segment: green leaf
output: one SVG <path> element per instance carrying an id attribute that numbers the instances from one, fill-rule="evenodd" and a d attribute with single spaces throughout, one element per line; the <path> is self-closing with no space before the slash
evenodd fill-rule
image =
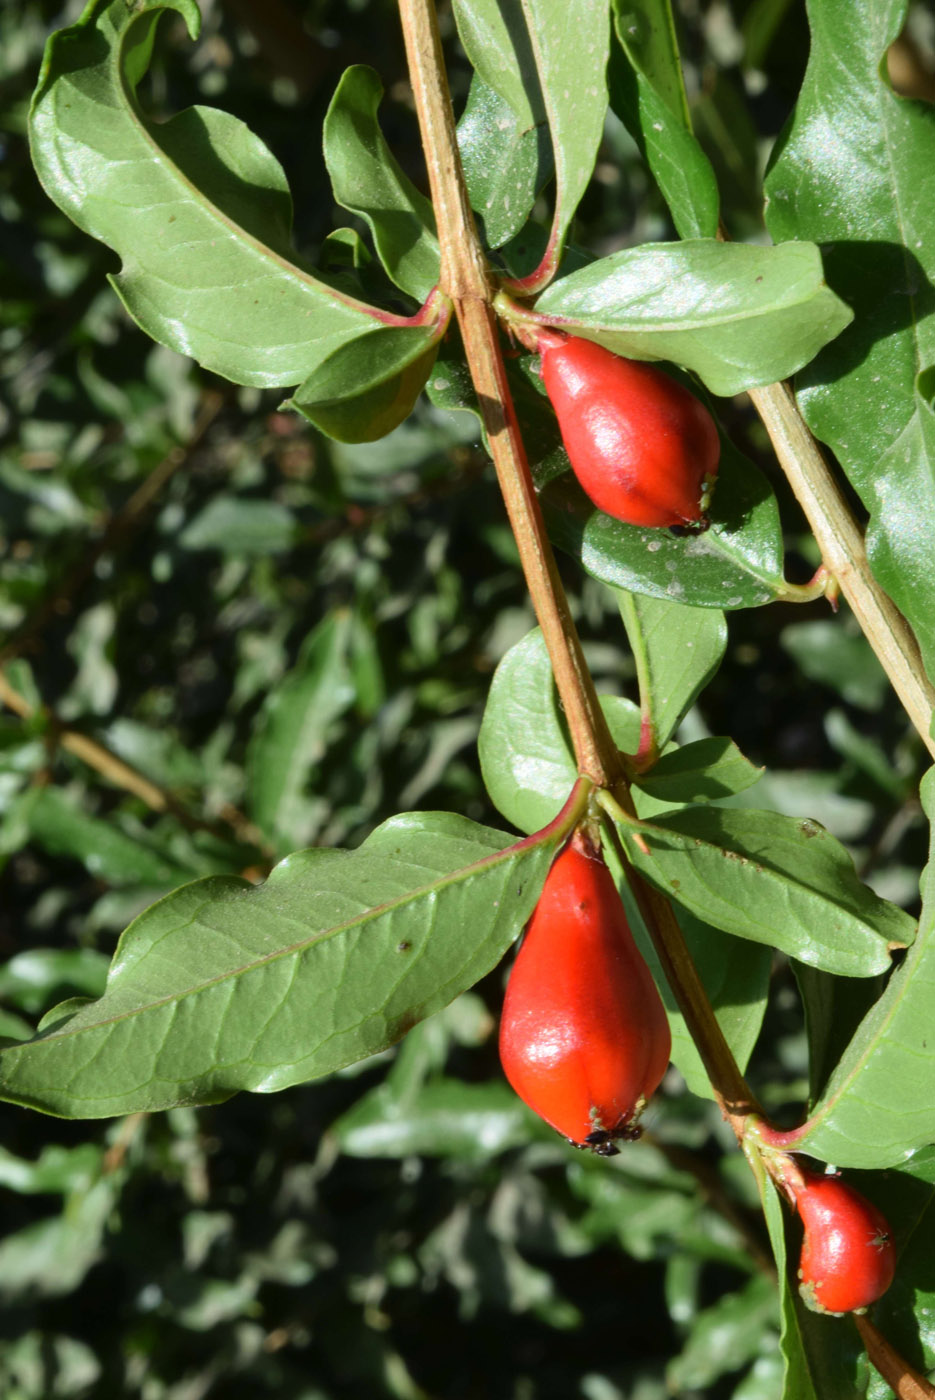
<path id="1" fill-rule="evenodd" d="M 658 801 L 675 804 L 716 801 L 746 789 L 759 781 L 763 771 L 747 760 L 733 742 L 726 738 L 713 737 L 693 742 L 658 759 L 651 769 L 633 780 L 638 788 Z"/>
<path id="2" fill-rule="evenodd" d="M 932 1016 L 935 1003 L 935 863 L 931 853 L 922 886 L 923 905 L 917 938 L 900 966 L 892 973 L 886 990 L 862 1022 L 835 1069 L 800 1138 L 803 1149 L 837 1165 L 870 1168 L 896 1165 L 935 1138 L 935 1103 L 930 1089 L 935 1068 L 935 1037 L 932 1033 Z M 931 770 L 923 780 L 921 796 L 930 820 L 935 809 L 935 771 Z"/>
<path id="3" fill-rule="evenodd" d="M 818 823 L 786 817 L 776 813 L 708 807 L 682 810 L 655 818 L 639 828 L 650 852 L 647 857 L 629 840 L 628 853 L 637 869 L 668 896 L 724 931 L 771 945 L 808 964 L 847 976 L 871 976 L 890 967 L 889 943 L 910 943 L 915 923 L 904 911 L 881 899 L 859 881 L 847 851 Z M 629 837 L 628 827 L 620 826 L 621 836 Z"/>
<path id="4" fill-rule="evenodd" d="M 0 1243 L 0 1296 L 7 1300 L 24 1300 L 65 1295 L 76 1289 L 102 1254 L 105 1228 L 117 1202 L 118 1183 L 112 1175 L 98 1181 L 86 1191 L 78 1193 L 69 1201 L 67 1210 L 60 1215 L 38 1221 L 6 1236 Z"/>
<path id="5" fill-rule="evenodd" d="M 407 814 L 388 820 L 355 851 L 310 850 L 290 855 L 259 888 L 232 878 L 210 878 L 187 885 L 140 914 L 121 937 L 104 995 L 98 1001 L 66 1003 L 48 1016 L 35 1040 L 0 1050 L 0 1097 L 68 1117 L 93 1117 L 224 1100 L 240 1089 L 269 1093 L 323 1075 L 384 1049 L 491 970 L 529 918 L 555 851 L 581 813 L 577 798 L 555 825 L 518 845 L 507 845 L 503 835 L 450 814 Z"/>
<path id="6" fill-rule="evenodd" d="M 885 978 L 853 978 L 834 976 L 793 961 L 792 966 L 805 1014 L 808 1049 L 809 1103 L 815 1102 L 863 1018 L 880 995 L 885 985 Z"/>
<path id="7" fill-rule="evenodd" d="M 746 1153 L 757 1184 L 777 1268 L 781 1317 L 780 1350 L 784 1364 L 783 1400 L 825 1400 L 826 1396 L 840 1394 L 838 1390 L 816 1389 L 803 1334 L 810 1325 L 799 1300 L 797 1289 L 792 1281 L 786 1247 L 786 1220 L 781 1199 L 776 1187 L 763 1168 L 762 1161 L 754 1150 Z"/>
<path id="8" fill-rule="evenodd" d="M 719 667 L 727 645 L 727 626 L 722 612 L 687 607 L 674 602 L 622 591 L 617 595 L 620 612 L 637 666 L 642 713 L 657 750 L 661 751 L 700 692 Z"/>
<path id="9" fill-rule="evenodd" d="M 770 1277 L 756 1276 L 737 1291 L 727 1294 L 701 1313 L 694 1321 L 682 1351 L 666 1367 L 667 1384 L 674 1393 L 708 1387 L 726 1372 L 736 1370 L 753 1360 L 761 1349 L 764 1333 L 777 1318 L 777 1299 L 775 1287 Z"/>
<path id="10" fill-rule="evenodd" d="M 124 832 L 113 821 L 90 817 L 84 808 L 58 787 L 46 787 L 30 793 L 29 822 L 31 836 L 50 852 L 80 860 L 92 876 L 116 885 L 141 885 L 156 889 L 174 886 L 191 877 L 191 871 L 181 867 L 152 846 Z"/>
<path id="11" fill-rule="evenodd" d="M 705 532 L 677 539 L 667 531 L 627 525 L 595 509 L 570 473 L 544 487 L 542 502 L 551 539 L 579 561 L 587 573 L 612 587 L 697 608 L 731 609 L 756 606 L 789 595 L 783 575 L 783 540 L 777 502 L 768 482 L 756 468 L 724 439 L 718 479 L 710 512 L 712 526 Z"/>
<path id="12" fill-rule="evenodd" d="M 195 0 L 141 0 L 129 8 L 124 0 L 91 0 L 79 22 L 50 38 L 30 117 L 31 151 L 46 193 L 83 229 L 115 250 L 122 259 L 122 271 L 111 280 L 128 310 L 149 335 L 239 383 L 273 387 L 299 383 L 338 346 L 372 327 L 375 319 L 400 325 L 400 318 L 373 309 L 321 281 L 300 264 L 290 246 L 291 200 L 283 171 L 263 143 L 231 114 L 211 108 L 192 107 L 161 123 L 146 119 L 133 95 L 149 64 L 156 24 L 164 10 L 183 16 L 193 38 L 201 28 Z"/>
<path id="13" fill-rule="evenodd" d="M 606 8 L 586 0 L 567 0 L 559 6 L 547 0 L 455 0 L 454 11 L 462 44 L 479 78 L 511 107 L 522 130 L 533 131 L 546 121 L 551 135 L 556 177 L 555 211 L 550 242 L 555 250 L 561 246 L 578 204 L 589 183 L 603 132 L 607 103 L 605 72 L 609 49 L 609 29 Z"/>
<path id="14" fill-rule="evenodd" d="M 528 1109 L 506 1084 L 495 1082 L 479 1084 L 439 1078 L 423 1086 L 413 1095 L 401 1100 L 391 1085 L 383 1083 L 360 1100 L 331 1127 L 344 1154 L 365 1158 L 398 1158 L 414 1155 L 434 1157 L 454 1157 L 469 1161 L 485 1160 L 511 1148 L 525 1144 L 536 1130 Z"/>
<path id="15" fill-rule="evenodd" d="M 51 998 L 66 988 L 90 995 L 100 995 L 104 990 L 109 959 L 93 948 L 31 948 L 16 954 L 0 968 L 0 998 L 31 1015 L 44 1010 Z"/>
<path id="16" fill-rule="evenodd" d="M 538 193 L 553 170 L 552 152 L 545 116 L 532 125 L 524 123 L 507 100 L 475 75 L 472 80 L 467 102 L 457 128 L 457 136 L 464 174 L 472 208 L 482 218 L 486 244 L 493 249 L 499 248 L 520 232 L 531 212 Z"/>
<path id="17" fill-rule="evenodd" d="M 848 627 L 849 614 L 837 617 L 792 624 L 784 629 L 780 638 L 781 644 L 807 678 L 829 686 L 849 703 L 870 711 L 879 710 L 889 696 L 890 688 L 886 674 L 866 639 L 856 626 Z"/>
<path id="18" fill-rule="evenodd" d="M 681 238 L 715 237 L 718 229 L 719 204 L 717 184 L 711 165 L 692 133 L 672 15 L 669 0 L 613 0 L 613 22 L 620 49 L 613 49 L 610 73 L 611 102 L 638 145 L 670 209 L 675 226 Z"/>
<path id="19" fill-rule="evenodd" d="M 676 916 L 690 954 L 728 1046 L 741 1071 L 745 1069 L 758 1038 L 767 1006 L 773 955 L 772 949 L 748 940 L 739 941 L 695 917 L 684 908 L 676 908 Z M 650 966 L 666 1007 L 672 1038 L 671 1059 L 693 1094 L 709 1099 L 714 1097 L 711 1083 L 695 1043 L 666 980 L 665 973 L 636 905 L 623 887 L 630 925 L 645 960 Z"/>
<path id="20" fill-rule="evenodd" d="M 89 1141 L 70 1148 L 51 1143 L 43 1148 L 36 1162 L 25 1160 L 0 1147 L 0 1185 L 19 1194 L 69 1194 L 75 1191 L 86 1190 L 100 1176 L 103 1155 L 101 1147 Z"/>
<path id="21" fill-rule="evenodd" d="M 561 328 L 597 342 L 622 355 L 645 360 L 670 360 L 695 372 L 715 395 L 727 396 L 786 377 L 804 365 L 852 320 L 852 312 L 825 286 L 819 250 L 805 241 L 770 247 L 725 243 L 712 239 L 693 239 L 671 244 L 647 244 L 613 254 L 555 282 L 537 301 L 536 311 Z"/>
<path id="22" fill-rule="evenodd" d="M 931 528 L 935 471 L 935 417 L 923 391 L 924 374 L 935 362 L 935 235 L 931 215 L 935 111 L 929 103 L 896 96 L 886 81 L 884 54 L 905 23 L 906 0 L 859 0 L 843 8 L 832 0 L 812 0 L 808 8 L 811 30 L 810 59 L 796 109 L 767 180 L 767 220 L 774 237 L 818 240 L 824 245 L 828 282 L 856 313 L 852 325 L 798 380 L 798 400 L 810 428 L 833 450 L 870 514 L 867 549 L 876 576 L 915 628 L 929 672 L 935 672 L 935 548 Z"/>
<path id="23" fill-rule="evenodd" d="M 897 1273 L 890 1288 L 874 1307 L 873 1320 L 900 1355 L 910 1358 L 917 1369 L 930 1377 L 935 1366 L 935 1331 L 933 1311 L 935 1296 L 930 1262 L 935 1255 L 935 1151 L 930 1147 L 916 1154 L 903 1170 L 870 1177 L 866 1194 L 882 1210 L 892 1229 L 898 1260 Z M 890 1393 L 880 1377 L 872 1373 L 867 1400 L 889 1400 Z M 865 1192 L 865 1182 L 861 1177 L 858 1187 Z"/>
<path id="24" fill-rule="evenodd" d="M 498 666 L 491 685 L 478 739 L 481 768 L 490 798 L 505 817 L 522 831 L 535 831 L 556 817 L 578 775 L 543 638 L 539 629 L 532 630 L 506 653 Z M 635 752 L 639 734 L 639 715 L 633 703 L 613 697 L 601 698 L 616 743 L 626 751 Z"/>
<path id="25" fill-rule="evenodd" d="M 278 502 L 261 498 L 251 499 L 223 495 L 214 498 L 184 528 L 178 538 L 182 547 L 188 550 L 217 549 L 232 555 L 262 556 L 280 553 L 292 548 L 300 538 L 300 526 L 293 512 Z"/>
<path id="26" fill-rule="evenodd" d="M 405 175 L 386 144 L 376 115 L 384 90 L 379 75 L 371 68 L 360 64 L 345 70 L 325 117 L 323 129 L 324 155 L 337 203 L 367 220 L 379 257 L 394 283 L 422 303 L 438 281 L 440 262 L 433 207 Z"/>
<path id="27" fill-rule="evenodd" d="M 331 437 L 344 442 L 374 441 L 389 433 L 408 417 L 436 361 L 438 343 L 447 326 L 449 306 L 438 324 L 403 328 L 381 327 L 344 344 L 326 358 L 283 405 L 294 408 Z"/>
<path id="28" fill-rule="evenodd" d="M 330 725 L 353 704 L 356 693 L 350 670 L 351 617 L 347 612 L 333 613 L 322 620 L 305 640 L 294 667 L 268 695 L 248 750 L 249 813 L 278 852 L 302 840 L 303 797 L 312 773 L 327 751 Z"/>

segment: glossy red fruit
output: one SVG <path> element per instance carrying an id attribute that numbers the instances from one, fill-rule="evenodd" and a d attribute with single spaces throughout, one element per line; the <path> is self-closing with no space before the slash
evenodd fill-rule
<path id="1" fill-rule="evenodd" d="M 882 1213 L 859 1193 L 836 1176 L 825 1176 L 803 1173 L 804 1185 L 796 1191 L 796 1206 L 804 1225 L 804 1237 L 800 1260 L 800 1289 L 807 1304 L 818 1312 L 842 1313 L 864 1309 L 887 1290 L 894 1276 L 895 1252 L 888 1223 Z"/>
<path id="2" fill-rule="evenodd" d="M 713 419 L 702 403 L 674 379 L 648 364 L 623 358 L 592 342 L 546 330 L 538 335 L 542 378 L 555 411 L 574 474 L 596 507 L 620 521 L 638 526 L 665 527 L 706 524 L 705 508 L 719 464 L 720 442 Z"/>
<path id="3" fill-rule="evenodd" d="M 516 1093 L 543 1119 L 578 1146 L 586 1146 L 603 1155 L 614 1154 L 613 1138 L 638 1136 L 636 1120 L 665 1072 L 672 1044 L 665 1009 L 648 968 L 635 945 L 616 886 L 603 860 L 579 837 L 554 860 L 509 979 L 500 1029 L 500 1056 L 506 1076 Z"/>

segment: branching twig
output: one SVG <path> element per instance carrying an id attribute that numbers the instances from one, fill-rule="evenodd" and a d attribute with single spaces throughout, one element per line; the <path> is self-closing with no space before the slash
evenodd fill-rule
<path id="1" fill-rule="evenodd" d="M 835 578 L 929 753 L 935 758 L 935 740 L 929 734 L 935 704 L 935 690 L 925 674 L 916 639 L 904 618 L 876 581 L 869 567 L 862 533 L 816 443 L 803 420 L 787 385 L 779 383 L 748 392 L 762 420 L 781 464 L 811 528 L 826 567 Z"/>
<path id="2" fill-rule="evenodd" d="M 895 1350 L 878 1329 L 866 1316 L 854 1315 L 854 1320 L 871 1362 L 894 1392 L 898 1400 L 935 1400 L 935 1387 L 923 1376 L 906 1362 L 904 1358 Z"/>

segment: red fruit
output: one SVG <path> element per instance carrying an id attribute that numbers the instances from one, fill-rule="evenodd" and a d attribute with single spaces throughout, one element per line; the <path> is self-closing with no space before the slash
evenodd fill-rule
<path id="1" fill-rule="evenodd" d="M 639 1136 L 634 1123 L 665 1072 L 671 1048 L 670 1030 L 663 1005 L 647 965 L 636 948 L 615 883 L 602 859 L 584 848 L 578 837 L 553 862 L 511 974 L 506 993 L 500 1031 L 500 1057 L 508 1080 L 520 1097 L 547 1122 L 575 1144 L 605 1155 L 614 1155 L 613 1138 Z"/>
<path id="2" fill-rule="evenodd" d="M 544 330 L 538 338 L 543 381 L 557 415 L 563 439 L 574 473 L 596 507 L 620 521 L 638 526 L 667 527 L 706 522 L 705 505 L 719 464 L 720 442 L 713 419 L 702 403 L 679 383 L 650 365 L 618 356 L 593 342 Z"/>
<path id="3" fill-rule="evenodd" d="M 888 1223 L 882 1213 L 859 1193 L 835 1176 L 822 1176 L 803 1172 L 804 1186 L 796 1191 L 796 1206 L 804 1225 L 804 1237 L 800 1260 L 800 1290 L 807 1304 L 816 1311 L 842 1313 L 864 1309 L 887 1290 L 894 1276 L 895 1254 Z"/>

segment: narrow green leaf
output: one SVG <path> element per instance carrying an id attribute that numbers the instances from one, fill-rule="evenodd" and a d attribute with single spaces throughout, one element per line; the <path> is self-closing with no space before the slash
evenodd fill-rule
<path id="1" fill-rule="evenodd" d="M 620 48 L 613 51 L 610 73 L 611 102 L 637 143 L 669 207 L 678 234 L 684 238 L 715 237 L 718 229 L 719 204 L 717 184 L 713 169 L 692 133 L 669 0 L 613 0 L 613 21 Z"/>
<path id="2" fill-rule="evenodd" d="M 932 219 L 935 110 L 929 102 L 909 100 L 894 93 L 887 82 L 884 55 L 904 24 L 907 0 L 860 0 L 843 7 L 834 0 L 811 0 L 808 9 L 811 32 L 809 63 L 793 118 L 782 138 L 767 183 L 767 221 L 774 238 L 816 239 L 824 246 L 828 282 L 856 313 L 852 325 L 798 380 L 798 398 L 808 425 L 835 453 L 870 514 L 868 550 L 876 576 L 916 629 L 929 672 L 935 673 L 935 548 L 930 523 L 935 505 L 935 416 L 921 389 L 925 373 L 935 362 L 935 230 Z"/>
<path id="3" fill-rule="evenodd" d="M 730 933 L 771 945 L 808 964 L 847 976 L 871 976 L 890 968 L 889 945 L 911 943 L 915 922 L 902 910 L 878 897 L 859 881 L 847 851 L 818 823 L 786 817 L 777 813 L 707 807 L 683 810 L 657 817 L 639 828 L 651 852 L 645 856 L 632 841 L 627 843 L 633 863 L 648 880 L 699 917 Z"/>
<path id="4" fill-rule="evenodd" d="M 530 1111 L 505 1083 L 469 1083 L 441 1078 L 423 1086 L 409 1099 L 402 1103 L 390 1085 L 383 1083 L 358 1102 L 331 1127 L 343 1152 L 350 1156 L 370 1158 L 399 1158 L 411 1155 L 458 1158 L 469 1161 L 484 1160 L 528 1141 L 531 1135 Z"/>
<path id="5" fill-rule="evenodd" d="M 171 887 L 191 878 L 191 871 L 181 867 L 154 847 L 125 833 L 113 820 L 107 821 L 89 816 L 85 809 L 58 787 L 45 787 L 30 795 L 29 818 L 30 833 L 45 849 L 55 854 L 69 856 L 82 862 L 92 876 L 117 885 L 141 885 L 156 889 Z"/>
<path id="6" fill-rule="evenodd" d="M 824 1400 L 824 1393 L 816 1391 L 810 1373 L 801 1329 L 796 1290 L 790 1279 L 790 1270 L 786 1251 L 785 1218 L 782 1202 L 776 1187 L 763 1168 L 762 1161 L 755 1151 L 748 1151 L 747 1155 L 758 1189 L 777 1269 L 781 1320 L 780 1350 L 784 1365 L 784 1380 L 782 1390 L 782 1400 Z"/>
<path id="7" fill-rule="evenodd" d="M 263 143 L 231 114 L 211 108 L 192 107 L 161 123 L 145 118 L 134 93 L 149 64 L 156 24 L 164 10 L 183 16 L 193 38 L 200 29 L 200 13 L 192 0 L 91 0 L 78 23 L 50 38 L 30 117 L 31 151 L 39 177 L 51 198 L 83 229 L 119 253 L 123 269 L 112 280 L 128 311 L 152 337 L 239 383 L 271 387 L 300 383 L 334 348 L 372 327 L 375 321 L 400 322 L 327 285 L 300 264 L 290 245 L 291 200 L 283 171 Z"/>
<path id="8" fill-rule="evenodd" d="M 322 1075 L 384 1049 L 490 971 L 528 920 L 555 851 L 581 813 L 577 797 L 555 825 L 526 841 L 510 846 L 503 835 L 450 814 L 409 814 L 390 819 L 354 851 L 309 850 L 289 856 L 259 888 L 240 880 L 214 877 L 187 885 L 140 914 L 121 937 L 104 995 L 95 1002 L 67 1003 L 45 1019 L 44 1030 L 31 1041 L 0 1049 L 0 1097 L 67 1117 L 93 1117 L 224 1100 L 240 1089 L 267 1093 Z"/>
<path id="9" fill-rule="evenodd" d="M 471 206 L 482 219 L 486 244 L 493 249 L 499 248 L 520 232 L 531 212 L 538 193 L 553 171 L 552 151 L 545 116 L 532 125 L 524 123 L 507 100 L 475 74 L 457 130 L 458 143 Z"/>
<path id="10" fill-rule="evenodd" d="M 607 104 L 605 72 L 609 49 L 609 27 L 606 7 L 587 0 L 567 0 L 559 5 L 541 0 L 455 0 L 454 10 L 462 44 L 480 78 L 510 105 L 522 130 L 531 131 L 547 123 L 551 135 L 556 179 L 555 211 L 551 239 L 553 247 L 560 247 L 591 176 L 602 136 Z"/>
<path id="11" fill-rule="evenodd" d="M 723 613 L 715 610 L 704 610 L 620 590 L 618 604 L 637 667 L 642 714 L 660 753 L 683 717 L 720 664 L 727 644 L 727 628 Z"/>
<path id="12" fill-rule="evenodd" d="M 893 972 L 886 990 L 862 1022 L 833 1073 L 801 1136 L 802 1148 L 840 1166 L 872 1168 L 901 1164 L 917 1149 L 935 1140 L 935 1103 L 931 1090 L 935 1061 L 935 1036 L 932 1031 L 935 996 L 935 862 L 931 852 L 922 887 L 923 905 L 918 935 L 900 967 Z M 935 773 L 931 769 L 923 780 L 921 796 L 930 820 L 935 810 Z"/>
<path id="13" fill-rule="evenodd" d="M 819 251 L 812 243 L 798 242 L 772 247 L 724 243 L 714 239 L 693 239 L 671 244 L 649 244 L 615 253 L 553 283 L 537 301 L 536 310 L 567 331 L 587 337 L 622 355 L 649 360 L 667 359 L 694 371 L 714 394 L 725 396 L 787 377 L 805 364 L 852 320 L 852 312 L 825 285 Z"/>
<path id="14" fill-rule="evenodd" d="M 379 256 L 393 282 L 422 303 L 438 281 L 440 257 L 432 205 L 415 187 L 396 162 L 381 132 L 376 114 L 384 91 L 380 77 L 373 69 L 360 64 L 345 71 L 331 101 L 323 126 L 324 155 L 337 203 L 367 220 Z"/>
<path id="15" fill-rule="evenodd" d="M 764 1331 L 777 1319 L 778 1301 L 774 1284 L 769 1277 L 756 1276 L 735 1292 L 729 1293 L 699 1314 L 693 1323 L 681 1353 L 670 1362 L 666 1369 L 667 1384 L 674 1393 L 709 1387 L 726 1372 L 736 1370 L 756 1357 L 760 1349 Z"/>
<path id="16" fill-rule="evenodd" d="M 294 667 L 268 695 L 248 750 L 249 811 L 253 820 L 278 851 L 301 841 L 302 798 L 314 769 L 327 750 L 330 724 L 354 703 L 355 691 L 350 672 L 349 650 L 351 624 L 349 614 L 342 612 L 329 615 L 307 636 Z"/>

